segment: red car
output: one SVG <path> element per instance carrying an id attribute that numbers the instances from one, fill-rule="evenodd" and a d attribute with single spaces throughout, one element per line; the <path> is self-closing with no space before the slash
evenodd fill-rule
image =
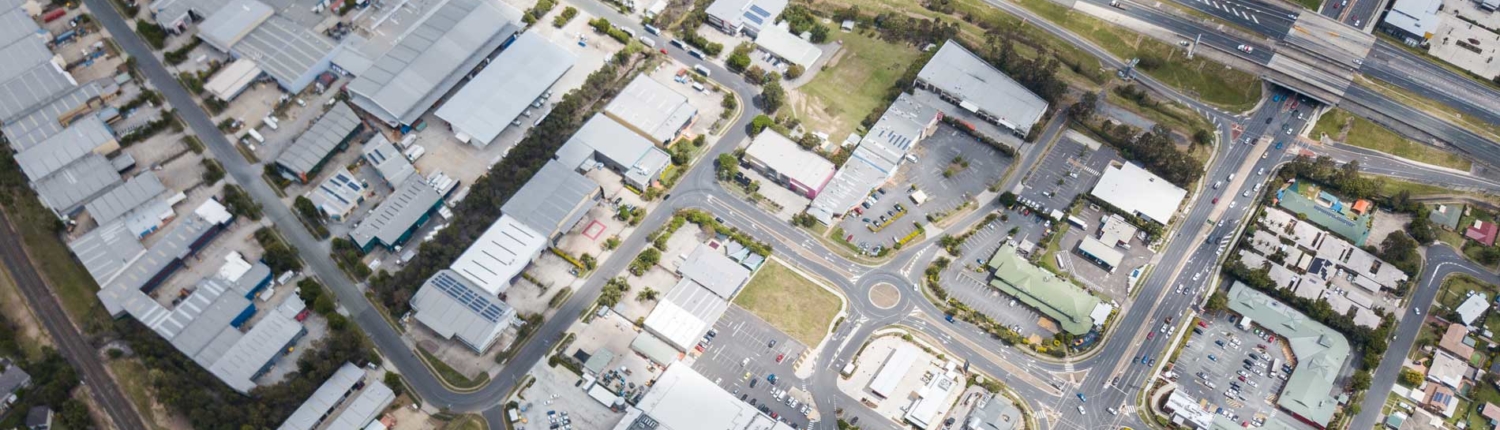
<path id="1" fill-rule="evenodd" d="M 1206 321 L 1200 320 L 1197 323 L 1198 326 L 1202 328 L 1208 328 L 1208 325 Z"/>
<path id="2" fill-rule="evenodd" d="M 1155 331 L 1151 331 L 1153 332 L 1149 332 L 1146 338 L 1149 340 L 1152 339 L 1154 339 L 1154 337 L 1156 333 Z"/>
<path id="3" fill-rule="evenodd" d="M 775 360 L 777 363 L 781 363 L 784 359 L 785 358 L 785 354 L 784 353 L 782 354 L 778 354 L 778 355 Z"/>
<path id="4" fill-rule="evenodd" d="M 1217 204 L 1220 198 L 1216 197 L 1212 200 L 1212 204 Z"/>
<path id="5" fill-rule="evenodd" d="M 1239 381 L 1244 382 L 1246 381 L 1246 378 L 1243 376 L 1238 376 Z"/>

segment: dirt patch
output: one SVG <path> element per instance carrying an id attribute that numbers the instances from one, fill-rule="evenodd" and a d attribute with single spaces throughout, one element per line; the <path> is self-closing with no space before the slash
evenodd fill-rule
<path id="1" fill-rule="evenodd" d="M 1411 216 L 1407 214 L 1401 214 L 1385 212 L 1382 211 L 1374 217 L 1367 243 L 1378 247 L 1379 242 L 1375 242 L 1373 238 L 1380 238 L 1382 242 L 1386 236 L 1397 231 L 1404 231 L 1411 220 Z"/>
<path id="2" fill-rule="evenodd" d="M 18 289 L 8 272 L 0 270 L 0 311 L 15 327 L 24 340 L 22 347 L 26 354 L 38 359 L 41 355 L 40 345 L 52 345 L 52 341 L 46 334 L 25 302 Z"/>
<path id="3" fill-rule="evenodd" d="M 872 304 L 877 307 L 883 309 L 889 309 L 895 306 L 899 301 L 901 296 L 899 291 L 894 285 L 887 283 L 882 283 L 874 286 L 869 293 L 869 298 Z"/>

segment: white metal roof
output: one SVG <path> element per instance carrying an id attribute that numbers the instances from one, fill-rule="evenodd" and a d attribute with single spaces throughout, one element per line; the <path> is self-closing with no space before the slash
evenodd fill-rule
<path id="1" fill-rule="evenodd" d="M 477 64 L 520 28 L 521 12 L 503 2 L 478 0 L 450 0 L 440 6 L 402 37 L 398 44 L 375 61 L 373 65 L 347 86 L 356 104 L 390 124 L 411 124 L 440 97 L 447 92 Z"/>
<path id="2" fill-rule="evenodd" d="M 1438 24 L 1441 19 L 1437 13 L 1443 4 L 1442 0 L 1396 0 L 1392 4 L 1388 14 L 1383 18 L 1386 24 L 1418 36 L 1431 36 L 1436 30 Z"/>
<path id="3" fill-rule="evenodd" d="M 218 98 L 226 101 L 231 99 L 240 93 L 255 81 L 263 71 L 259 67 L 254 61 L 247 59 L 240 59 L 232 62 L 210 78 L 205 85 L 205 89 Z"/>
<path id="4" fill-rule="evenodd" d="M 901 343 L 892 351 L 868 386 L 871 391 L 878 395 L 888 398 L 892 396 L 897 386 L 920 356 L 921 352 L 917 347 L 908 343 Z"/>
<path id="5" fill-rule="evenodd" d="M 136 208 L 164 194 L 167 190 L 154 171 L 147 171 L 136 176 L 85 205 L 86 209 L 99 225 L 103 225 L 120 218 Z"/>
<path id="6" fill-rule="evenodd" d="M 561 233 L 560 229 L 571 227 L 564 224 L 574 217 L 579 216 L 580 207 L 600 193 L 601 187 L 596 183 L 572 170 L 572 166 L 566 166 L 557 161 L 553 160 L 546 163 L 518 190 L 505 202 L 501 209 L 502 213 L 512 217 L 536 231 L 549 237 Z"/>
<path id="7" fill-rule="evenodd" d="M 527 266 L 547 245 L 548 238 L 523 224 L 518 220 L 507 215 L 503 215 L 483 233 L 454 262 L 449 268 L 461 274 L 479 288 L 492 295 L 501 294 L 509 288 L 511 280 L 522 272 Z"/>
<path id="8" fill-rule="evenodd" d="M 1084 238 L 1079 244 L 1080 251 L 1099 260 L 1112 269 L 1119 266 L 1124 257 L 1124 253 L 1116 249 L 1111 245 L 1104 243 L 1090 235 Z"/>
<path id="9" fill-rule="evenodd" d="M 749 279 L 751 272 L 724 254 L 722 250 L 713 248 L 705 244 L 700 244 L 688 256 L 677 271 L 686 279 L 691 279 L 721 298 L 728 300 L 732 298 Z"/>
<path id="10" fill-rule="evenodd" d="M 628 181 L 635 183 L 646 183 L 652 178 L 656 178 L 670 161 L 670 155 L 656 146 L 651 140 L 638 134 L 608 115 L 596 114 L 587 121 L 556 153 L 559 161 L 569 168 L 577 168 L 586 163 L 601 161 L 616 165 L 625 170 L 624 175 Z"/>
<path id="11" fill-rule="evenodd" d="M 669 365 L 636 406 L 659 424 L 658 428 L 665 430 L 740 430 L 766 428 L 777 430 L 791 429 L 790 427 L 762 414 L 749 404 L 744 402 L 681 362 Z"/>
<path id="12" fill-rule="evenodd" d="M 231 0 L 225 6 L 213 12 L 204 20 L 198 24 L 198 37 L 222 51 L 227 51 L 258 26 L 272 16 L 274 12 L 271 6 L 256 0 Z"/>
<path id="13" fill-rule="evenodd" d="M 395 393 L 383 383 L 377 382 L 371 382 L 366 385 L 348 404 L 325 430 L 359 430 L 363 429 L 378 417 L 381 412 L 395 400 Z"/>
<path id="14" fill-rule="evenodd" d="M 788 0 L 717 0 L 706 9 L 707 14 L 720 19 L 733 28 L 737 28 L 743 26 L 758 29 L 771 26 L 788 4 Z"/>
<path id="15" fill-rule="evenodd" d="M 604 112 L 626 126 L 657 143 L 664 143 L 675 137 L 679 130 L 697 115 L 697 109 L 689 103 L 686 96 L 642 73 L 634 79 L 605 107 Z"/>
<path id="16" fill-rule="evenodd" d="M 780 25 L 776 25 L 761 30 L 757 35 L 755 42 L 760 48 L 792 63 L 805 67 L 812 67 L 821 56 L 823 52 L 816 45 L 795 35 Z"/>
<path id="17" fill-rule="evenodd" d="M 38 181 L 78 159 L 115 140 L 113 133 L 103 121 L 94 115 L 86 115 L 59 133 L 48 138 L 40 144 L 15 154 L 15 159 L 30 181 Z"/>
<path id="18" fill-rule="evenodd" d="M 483 147 L 493 140 L 554 83 L 576 63 L 576 56 L 536 33 L 523 33 L 482 71 L 436 111 L 436 115 L 451 124 L 455 132 L 474 139 L 469 142 Z"/>
<path id="19" fill-rule="evenodd" d="M 1145 216 L 1153 221 L 1164 224 L 1168 222 L 1186 196 L 1187 191 L 1132 163 L 1126 163 L 1121 167 L 1108 167 L 1090 193 L 1108 203 L 1127 212 Z"/>
<path id="20" fill-rule="evenodd" d="M 700 284 L 689 279 L 683 279 L 659 302 L 644 322 L 647 329 L 683 352 L 692 348 L 696 343 L 721 316 L 728 307 L 728 302 Z"/>
<path id="21" fill-rule="evenodd" d="M 254 60 L 259 67 L 276 80 L 285 89 L 291 92 L 299 92 L 318 74 L 327 68 L 337 49 L 337 45 L 324 35 L 282 16 L 272 16 L 243 37 L 233 48 L 238 57 Z"/>
<path id="22" fill-rule="evenodd" d="M 807 212 L 826 224 L 831 222 L 832 218 L 850 210 L 876 188 L 894 175 L 902 159 L 925 135 L 927 129 L 937 121 L 939 111 L 902 92 L 866 135 L 861 138 L 859 145 L 834 177 L 812 202 Z"/>
<path id="23" fill-rule="evenodd" d="M 836 166 L 825 158 L 802 147 L 788 138 L 773 130 L 768 129 L 756 136 L 745 152 L 745 156 L 751 158 L 773 170 L 801 184 L 819 189 L 830 180 L 836 171 Z"/>
<path id="24" fill-rule="evenodd" d="M 327 215 L 343 218 L 357 208 L 367 190 L 360 181 L 344 167 L 340 167 L 334 174 L 330 176 L 307 194 L 310 201 Z"/>
<path id="25" fill-rule="evenodd" d="M 363 156 L 377 171 L 386 182 L 393 187 L 402 183 L 409 177 L 417 172 L 411 163 L 392 142 L 385 137 L 383 133 L 377 133 L 363 146 Z"/>

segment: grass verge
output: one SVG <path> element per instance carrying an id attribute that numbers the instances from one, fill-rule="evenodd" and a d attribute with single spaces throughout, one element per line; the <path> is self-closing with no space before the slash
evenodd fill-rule
<path id="1" fill-rule="evenodd" d="M 153 407 L 154 398 L 149 391 L 150 382 L 148 378 L 148 369 L 140 362 L 133 360 L 120 359 L 112 360 L 107 363 L 120 386 L 129 400 L 142 415 L 143 422 L 151 429 L 163 429 L 157 422 L 156 411 Z"/>
<path id="2" fill-rule="evenodd" d="M 1257 75 L 1233 69 L 1200 56 L 1191 60 L 1186 59 L 1186 50 L 1131 31 L 1047 0 L 1017 0 L 1018 4 L 1086 39 L 1123 59 L 1141 58 L 1143 63 L 1140 69 L 1149 75 L 1202 101 L 1232 112 L 1243 112 L 1252 109 L 1261 97 L 1262 86 Z M 1147 67 L 1151 61 L 1157 63 L 1152 67 Z"/>
<path id="3" fill-rule="evenodd" d="M 1489 123 L 1479 118 L 1464 114 L 1452 107 L 1432 99 L 1418 95 L 1412 92 L 1386 82 L 1370 79 L 1363 76 L 1356 76 L 1356 81 L 1369 87 L 1397 101 L 1427 113 L 1465 129 L 1487 139 L 1500 142 L 1500 124 Z"/>
<path id="4" fill-rule="evenodd" d="M 1472 167 L 1472 162 L 1457 154 L 1408 139 L 1391 130 L 1364 118 L 1357 117 L 1342 109 L 1335 108 L 1323 114 L 1313 129 L 1312 136 L 1316 138 L 1326 134 L 1332 139 L 1342 141 L 1348 144 L 1381 152 L 1423 163 L 1466 171 Z"/>
<path id="5" fill-rule="evenodd" d="M 488 373 L 482 373 L 476 378 L 470 378 L 464 375 L 424 349 L 418 347 L 416 348 L 420 355 L 443 381 L 448 385 L 460 390 L 473 389 L 480 387 L 488 383 L 489 379 Z"/>
<path id="6" fill-rule="evenodd" d="M 0 314 L 9 319 L 16 329 L 18 345 L 27 358 L 36 362 L 43 361 L 45 352 L 44 347 L 53 344 L 40 322 L 26 302 L 10 274 L 4 270 L 0 268 Z"/>
<path id="7" fill-rule="evenodd" d="M 38 201 L 34 194 L 28 192 L 23 195 L 12 195 L 5 199 L 4 207 L 16 231 L 20 234 L 31 262 L 41 273 L 48 285 L 59 298 L 69 317 L 87 332 L 94 332 L 96 328 L 109 324 L 109 318 L 96 298 L 96 294 L 99 288 L 88 272 L 74 257 L 57 235 L 59 220 Z"/>
<path id="8" fill-rule="evenodd" d="M 814 347 L 821 342 L 840 306 L 839 298 L 816 284 L 775 260 L 768 260 L 733 302 L 764 319 L 773 326 L 790 335 L 809 348 Z"/>
<path id="9" fill-rule="evenodd" d="M 456 418 L 443 427 L 444 430 L 488 430 L 487 422 L 481 416 L 473 414 L 466 414 Z"/>

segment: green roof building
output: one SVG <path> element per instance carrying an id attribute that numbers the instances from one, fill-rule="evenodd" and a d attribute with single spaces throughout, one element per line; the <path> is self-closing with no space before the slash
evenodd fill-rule
<path id="1" fill-rule="evenodd" d="M 1319 428 L 1325 428 L 1337 408 L 1339 396 L 1343 391 L 1335 385 L 1338 374 L 1350 356 L 1351 349 L 1347 340 L 1342 334 L 1261 292 L 1236 281 L 1229 291 L 1229 308 L 1243 317 L 1284 338 L 1290 345 L 1297 363 L 1278 400 L 1278 405 L 1300 419 Z"/>
<path id="2" fill-rule="evenodd" d="M 1034 308 L 1058 322 L 1062 330 L 1075 335 L 1084 335 L 1107 318 L 1113 307 L 1074 284 L 1032 264 L 1017 253 L 1014 245 L 1006 244 L 999 249 L 987 265 L 994 275 L 990 285 Z"/>

